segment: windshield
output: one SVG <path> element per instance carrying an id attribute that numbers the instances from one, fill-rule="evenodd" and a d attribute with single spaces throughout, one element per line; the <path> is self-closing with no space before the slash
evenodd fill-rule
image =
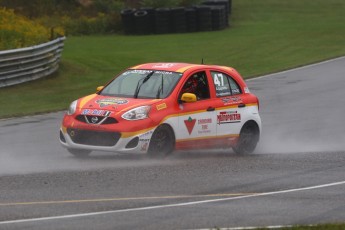
<path id="1" fill-rule="evenodd" d="M 165 71 L 145 70 L 128 70 L 120 75 L 109 84 L 101 91 L 100 95 L 112 96 L 123 97 L 146 98 L 164 98 L 168 96 L 174 88 L 181 77 L 183 73 L 169 72 Z"/>

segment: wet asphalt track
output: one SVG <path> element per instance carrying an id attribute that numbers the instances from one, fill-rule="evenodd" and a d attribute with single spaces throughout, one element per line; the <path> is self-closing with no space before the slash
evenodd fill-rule
<path id="1" fill-rule="evenodd" d="M 264 131 L 257 154 L 245 156 L 238 156 L 227 150 L 182 153 L 178 152 L 163 160 L 155 160 L 140 156 L 128 156 L 97 152 L 87 159 L 78 159 L 69 155 L 58 143 L 58 129 L 63 112 L 0 121 L 0 229 L 194 229 L 218 227 L 232 227 L 313 224 L 335 222 L 345 222 L 345 99 L 345 57 L 248 81 L 251 90 L 259 96 L 261 102 L 260 109 Z"/>

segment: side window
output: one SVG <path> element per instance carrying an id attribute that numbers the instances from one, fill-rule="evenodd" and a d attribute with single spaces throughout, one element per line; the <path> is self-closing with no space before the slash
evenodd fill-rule
<path id="1" fill-rule="evenodd" d="M 211 71 L 211 76 L 212 74 L 213 81 L 216 91 L 216 96 L 219 97 L 228 96 L 232 95 L 241 94 L 241 90 L 239 86 L 233 78 L 223 73 L 214 71 Z"/>
<path id="2" fill-rule="evenodd" d="M 208 87 L 207 77 L 205 72 L 199 72 L 190 76 L 185 83 L 180 94 L 180 98 L 181 97 L 183 93 L 192 93 L 196 95 L 198 100 L 206 99 L 210 98 L 209 85 Z"/>
<path id="3" fill-rule="evenodd" d="M 235 81 L 234 79 L 228 76 L 228 79 L 229 81 L 232 94 L 232 95 L 241 94 L 241 90 L 239 86 Z"/>

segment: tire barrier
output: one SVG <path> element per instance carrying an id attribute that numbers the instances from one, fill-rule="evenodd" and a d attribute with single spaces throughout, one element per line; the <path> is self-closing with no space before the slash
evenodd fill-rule
<path id="1" fill-rule="evenodd" d="M 187 8 L 185 9 L 186 15 L 186 26 L 187 32 L 196 32 L 197 30 L 197 18 L 196 9 L 194 8 Z"/>
<path id="2" fill-rule="evenodd" d="M 175 33 L 183 33 L 187 31 L 186 26 L 186 15 L 185 8 L 181 7 L 176 7 L 178 8 L 172 8 L 171 11 L 171 16 L 172 22 L 171 20 L 172 28 L 172 32 Z"/>
<path id="3" fill-rule="evenodd" d="M 137 11 L 134 9 L 123 9 L 121 12 L 121 18 L 124 31 L 127 34 L 135 34 L 136 31 L 134 19 L 134 13 Z"/>
<path id="4" fill-rule="evenodd" d="M 221 30 L 226 28 L 227 24 L 226 15 L 226 11 L 224 6 L 213 6 L 211 7 L 212 21 L 212 29 L 215 30 Z"/>
<path id="5" fill-rule="evenodd" d="M 232 0 L 206 0 L 200 5 L 184 8 L 185 7 L 163 8 L 151 8 L 149 7 L 137 9 L 125 9 L 121 11 L 121 16 L 123 28 L 125 34 L 135 34 L 139 35 L 152 34 L 181 33 L 190 32 L 220 30 L 225 29 L 229 24 L 229 15 L 231 12 L 231 6 Z"/>
<path id="6" fill-rule="evenodd" d="M 158 34 L 165 34 L 170 33 L 172 32 L 171 27 L 171 12 L 170 8 L 157 8 L 155 11 L 155 32 Z"/>
<path id="7" fill-rule="evenodd" d="M 144 34 L 152 34 L 154 30 L 153 29 L 154 22 L 152 19 L 152 12 L 148 10 L 146 10 L 140 9 L 134 13 L 135 34 L 143 35 Z"/>
<path id="8" fill-rule="evenodd" d="M 210 6 L 202 5 L 198 5 L 200 6 L 195 6 L 197 13 L 197 25 L 198 31 L 208 31 L 212 30 L 212 15 L 211 8 Z"/>
<path id="9" fill-rule="evenodd" d="M 231 14 L 232 4 L 232 0 L 207 0 L 202 3 L 203 5 L 216 6 L 224 6 L 225 11 L 226 15 L 226 24 L 228 27 L 229 23 L 229 15 Z"/>
<path id="10" fill-rule="evenodd" d="M 155 33 L 155 28 L 154 30 L 155 24 L 155 9 L 151 7 L 146 7 L 144 8 L 140 8 L 139 10 L 143 16 L 141 17 L 134 14 L 136 21 L 135 19 L 136 30 L 138 34 L 151 34 Z"/>

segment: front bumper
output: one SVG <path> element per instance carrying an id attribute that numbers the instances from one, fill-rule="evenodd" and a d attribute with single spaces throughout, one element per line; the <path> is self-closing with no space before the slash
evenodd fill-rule
<path id="1" fill-rule="evenodd" d="M 60 142 L 63 147 L 73 149 L 82 149 L 86 150 L 119 152 L 128 153 L 146 153 L 148 149 L 149 144 L 154 128 L 148 130 L 144 130 L 133 135 L 129 136 L 119 132 L 105 131 L 100 131 L 72 128 L 60 127 Z"/>

